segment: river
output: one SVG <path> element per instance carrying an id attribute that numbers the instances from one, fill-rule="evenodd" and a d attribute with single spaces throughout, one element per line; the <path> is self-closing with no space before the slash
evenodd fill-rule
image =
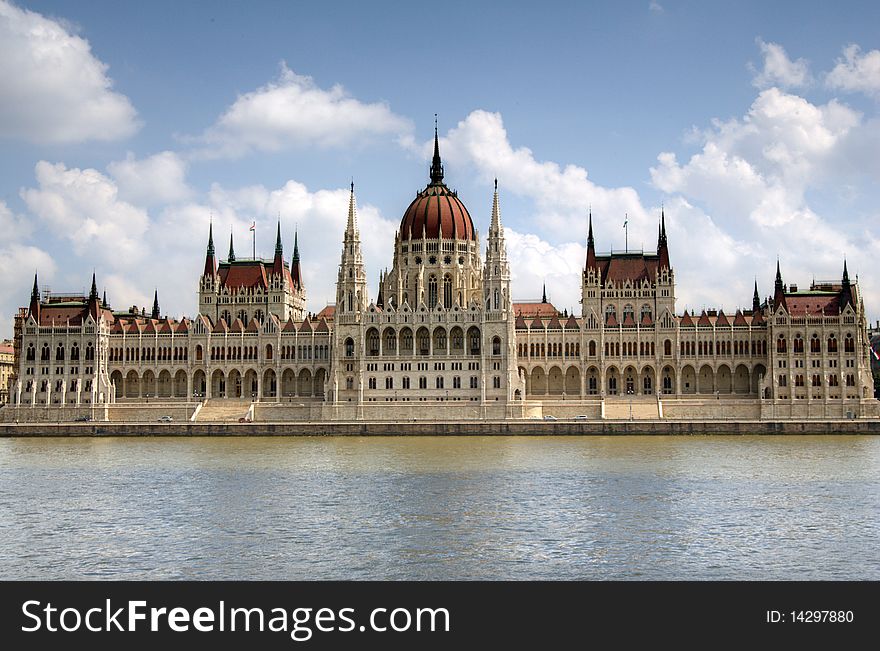
<path id="1" fill-rule="evenodd" d="M 63 438 L 0 439 L 0 579 L 880 579 L 880 436 L 751 436 L 613 437 L 547 437 Z"/>

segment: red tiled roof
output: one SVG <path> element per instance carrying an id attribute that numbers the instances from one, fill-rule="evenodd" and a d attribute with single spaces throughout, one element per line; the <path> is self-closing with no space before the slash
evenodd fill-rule
<path id="1" fill-rule="evenodd" d="M 746 326 L 749 324 L 745 319 L 741 310 L 737 309 L 733 323 L 734 326 Z"/>
<path id="2" fill-rule="evenodd" d="M 513 303 L 513 310 L 515 314 L 523 316 L 525 318 L 529 318 L 537 316 L 544 317 L 552 317 L 558 315 L 558 310 L 551 303 L 535 302 L 530 302 L 516 303 Z"/>
<path id="3" fill-rule="evenodd" d="M 296 327 L 291 316 L 282 328 L 282 332 L 296 332 Z"/>
<path id="4" fill-rule="evenodd" d="M 240 333 L 244 331 L 244 327 L 242 322 L 240 318 L 235 318 L 229 330 L 234 333 Z"/>
<path id="5" fill-rule="evenodd" d="M 763 314 L 760 310 L 753 313 L 752 318 L 752 326 L 757 325 L 764 324 L 765 322 Z"/>
<path id="6" fill-rule="evenodd" d="M 837 316 L 840 312 L 840 298 L 839 294 L 828 295 L 824 294 L 813 294 L 809 295 L 786 295 L 786 306 L 788 311 L 791 316 L 795 316 L 818 315 L 823 314 Z"/>
<path id="7" fill-rule="evenodd" d="M 693 327 L 695 325 L 693 320 L 690 315 L 686 310 L 680 322 L 680 325 L 683 326 Z"/>
<path id="8" fill-rule="evenodd" d="M 321 318 L 314 332 L 321 333 L 325 333 L 329 332 L 329 327 L 325 318 Z"/>
<path id="9" fill-rule="evenodd" d="M 235 261 L 231 263 L 225 262 L 220 264 L 219 273 L 221 281 L 221 285 L 234 289 L 241 287 L 250 288 L 260 287 L 264 289 L 268 287 L 267 271 L 265 265 L 262 261 Z"/>
<path id="10" fill-rule="evenodd" d="M 696 323 L 700 326 L 707 326 L 711 327 L 712 323 L 709 318 L 705 310 L 704 309 Z"/>
<path id="11" fill-rule="evenodd" d="M 220 318 L 214 326 L 213 333 L 224 333 L 228 332 L 228 327 L 224 319 Z"/>
<path id="12" fill-rule="evenodd" d="M 336 308 L 335 305 L 326 305 L 316 316 L 316 318 L 324 318 L 328 320 L 328 321 L 332 321 L 335 316 L 335 312 Z"/>
<path id="13" fill-rule="evenodd" d="M 573 315 L 570 315 L 565 325 L 566 329 L 578 330 L 580 329 L 576 319 Z"/>
<path id="14" fill-rule="evenodd" d="M 730 322 L 722 310 L 720 310 L 717 318 L 715 323 L 716 327 L 719 326 L 730 326 Z"/>
<path id="15" fill-rule="evenodd" d="M 605 325 L 609 327 L 618 327 L 619 323 L 616 318 L 616 316 L 613 312 L 606 314 L 606 318 Z"/>
<path id="16" fill-rule="evenodd" d="M 310 321 L 307 316 L 302 323 L 299 329 L 299 333 L 311 333 L 313 330 Z"/>
<path id="17" fill-rule="evenodd" d="M 527 325 L 524 319 L 521 314 L 518 314 L 516 318 L 515 324 L 515 328 L 518 329 L 527 329 Z"/>
<path id="18" fill-rule="evenodd" d="M 625 312 L 624 316 L 623 327 L 634 327 L 636 324 L 633 315 L 633 313 L 629 312 Z"/>
<path id="19" fill-rule="evenodd" d="M 558 317 L 558 314 L 554 314 L 554 315 L 547 326 L 548 329 L 562 329 L 562 325 Z"/>
<path id="20" fill-rule="evenodd" d="M 249 333 L 258 333 L 260 330 L 260 326 L 259 322 L 255 319 L 251 319 L 249 322 L 247 328 L 244 330 Z"/>
<path id="21" fill-rule="evenodd" d="M 544 325 L 543 321 L 539 316 L 535 316 L 531 324 L 530 325 L 531 328 L 538 328 L 543 329 Z"/>
<path id="22" fill-rule="evenodd" d="M 597 265 L 600 269 L 603 283 L 611 282 L 620 283 L 627 280 L 641 283 L 644 279 L 652 283 L 656 280 L 659 263 L 659 257 L 655 255 L 646 255 L 642 253 L 614 253 L 609 256 L 597 256 Z"/>
<path id="23" fill-rule="evenodd" d="M 642 326 L 648 326 L 653 325 L 653 321 L 650 314 L 646 312 L 642 317 L 640 324 Z"/>
<path id="24" fill-rule="evenodd" d="M 180 333 L 184 333 L 188 332 L 189 328 L 188 327 L 189 323 L 188 319 L 185 318 L 177 325 L 176 332 Z"/>

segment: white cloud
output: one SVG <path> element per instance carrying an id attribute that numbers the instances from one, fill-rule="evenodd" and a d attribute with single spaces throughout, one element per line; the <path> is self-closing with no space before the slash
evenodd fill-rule
<path id="1" fill-rule="evenodd" d="M 659 14 L 664 12 L 663 6 L 659 4 L 656 0 L 650 0 L 649 5 L 649 9 L 651 12 Z"/>
<path id="2" fill-rule="evenodd" d="M 36 164 L 35 173 L 39 188 L 22 189 L 21 196 L 31 212 L 41 220 L 50 232 L 70 240 L 77 255 L 102 262 L 113 268 L 132 268 L 133 273 L 143 273 L 143 268 L 133 268 L 146 255 L 141 241 L 149 226 L 149 218 L 146 212 L 118 199 L 118 190 L 113 181 L 94 169 L 67 168 L 63 163 L 41 161 Z"/>
<path id="3" fill-rule="evenodd" d="M 112 162 L 108 166 L 108 171 L 117 184 L 120 198 L 138 205 L 149 205 L 175 203 L 191 197 L 191 191 L 186 182 L 187 163 L 176 153 L 171 151 L 164 151 L 138 161 L 130 151 L 125 160 Z"/>
<path id="4" fill-rule="evenodd" d="M 6 241 L 22 239 L 30 235 L 32 231 L 32 225 L 24 216 L 15 214 L 10 210 L 5 202 L 0 199 L 0 231 Z"/>
<path id="5" fill-rule="evenodd" d="M 0 323 L 5 337 L 12 336 L 13 318 L 17 307 L 24 307 L 28 305 L 35 272 L 38 272 L 41 290 L 56 277 L 57 268 L 53 256 L 40 248 L 16 242 L 7 242 L 0 250 L 0 275 L 5 280 L 0 285 L 0 304 L 3 308 Z"/>
<path id="6" fill-rule="evenodd" d="M 810 85 L 812 81 L 808 62 L 804 59 L 791 60 L 782 46 L 775 43 L 767 43 L 759 39 L 758 44 L 764 57 L 763 68 L 753 79 L 753 85 L 759 88 L 767 88 L 773 86 L 778 86 L 784 88 L 796 88 Z"/>
<path id="7" fill-rule="evenodd" d="M 200 139 L 207 147 L 198 153 L 203 156 L 234 157 L 253 151 L 276 151 L 284 149 L 313 146 L 329 148 L 342 147 L 375 136 L 390 137 L 407 142 L 412 130 L 410 121 L 393 113 L 386 103 L 364 103 L 352 97 L 338 84 L 327 90 L 318 87 L 311 77 L 299 75 L 291 71 L 283 61 L 278 79 L 239 97 Z"/>
<path id="8" fill-rule="evenodd" d="M 862 92 L 869 95 L 880 95 L 880 50 L 872 50 L 865 54 L 861 54 L 860 46 L 852 44 L 843 49 L 843 58 L 838 60 L 837 64 L 826 77 L 826 85 L 833 89 L 838 89 L 849 92 Z"/>
<path id="9" fill-rule="evenodd" d="M 496 176 L 504 189 L 533 201 L 537 212 L 533 221 L 540 223 L 544 232 L 554 237 L 568 237 L 574 232 L 586 234 L 586 215 L 590 204 L 594 214 L 623 224 L 625 214 L 638 225 L 656 224 L 656 216 L 649 216 L 642 206 L 637 192 L 631 187 L 606 188 L 593 183 L 583 167 L 572 165 L 561 166 L 553 161 L 538 161 L 527 147 L 512 148 L 500 114 L 477 110 L 471 113 L 442 139 L 441 149 L 444 157 L 453 163 L 472 166 L 488 182 Z M 425 144 L 422 152 L 427 153 L 432 145 Z"/>
<path id="10" fill-rule="evenodd" d="M 139 128 L 135 110 L 126 96 L 112 90 L 112 81 L 107 75 L 107 66 L 93 55 L 88 41 L 71 33 L 60 24 L 37 13 L 18 8 L 5 0 L 0 0 L 0 97 L 0 137 L 15 138 L 38 143 L 71 143 L 92 140 L 114 140 L 129 137 Z"/>

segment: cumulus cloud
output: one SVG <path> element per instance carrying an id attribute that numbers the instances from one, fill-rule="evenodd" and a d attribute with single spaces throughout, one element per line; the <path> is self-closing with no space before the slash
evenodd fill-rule
<path id="1" fill-rule="evenodd" d="M 720 294 L 724 295 L 723 276 L 733 279 L 756 275 L 767 278 L 767 271 L 777 255 L 781 258 L 786 279 L 805 282 L 812 277 L 838 278 L 844 255 L 850 260 L 850 269 L 871 266 L 872 253 L 869 246 L 871 227 L 866 228 L 859 219 L 837 209 L 825 216 L 811 204 L 811 194 L 825 188 L 838 172 L 836 167 L 855 144 L 876 128 L 864 122 L 861 114 L 833 100 L 823 105 L 815 105 L 802 98 L 773 88 L 761 92 L 743 118 L 717 123 L 703 133 L 703 147 L 682 164 L 672 152 L 661 153 L 651 175 L 654 186 L 688 205 L 698 223 L 710 218 L 717 227 L 717 233 L 706 232 L 695 239 L 696 230 L 690 225 L 680 235 L 692 245 L 713 251 L 707 268 L 711 273 L 727 253 L 736 252 L 722 277 Z M 880 302 L 878 287 L 863 286 L 870 304 Z M 684 273 L 678 273 L 679 283 L 691 283 Z M 710 297 L 709 286 L 699 288 L 698 292 Z M 697 268 L 687 271 L 698 274 L 702 285 L 704 276 Z M 836 184 L 832 194 L 839 194 Z"/>
<path id="2" fill-rule="evenodd" d="M 802 58 L 792 61 L 782 46 L 776 43 L 767 43 L 759 39 L 758 44 L 764 58 L 762 71 L 757 72 L 752 82 L 757 88 L 767 88 L 773 86 L 778 86 L 786 89 L 807 86 L 812 83 L 808 62 Z"/>
<path id="3" fill-rule="evenodd" d="M 0 232 L 2 232 L 5 240 L 17 240 L 29 236 L 32 232 L 32 225 L 24 216 L 15 214 L 11 210 L 4 201 L 0 200 Z"/>
<path id="4" fill-rule="evenodd" d="M 58 22 L 31 11 L 19 8 L 5 0 L 0 0 L 0 97 L 0 137 L 13 138 L 39 143 L 72 143 L 90 140 L 116 140 L 130 136 L 139 129 L 135 110 L 126 96 L 114 91 L 107 70 L 108 66 L 94 56 L 87 40 L 73 34 Z"/>
<path id="5" fill-rule="evenodd" d="M 120 199 L 139 205 L 154 205 L 180 202 L 190 197 L 192 192 L 186 182 L 187 163 L 176 153 L 171 151 L 164 151 L 146 158 L 138 160 L 130 151 L 124 160 L 111 162 L 107 168 L 117 185 Z"/>
<path id="6" fill-rule="evenodd" d="M 880 96 L 880 50 L 872 50 L 862 55 L 859 45 L 851 44 L 843 50 L 843 58 L 837 60 L 837 64 L 826 77 L 826 84 L 829 88 L 852 92 L 861 92 L 869 95 Z"/>
<path id="7" fill-rule="evenodd" d="M 399 140 L 407 140 L 412 130 L 410 121 L 393 113 L 385 102 L 365 103 L 352 97 L 338 84 L 326 90 L 317 86 L 311 77 L 296 74 L 282 61 L 280 74 L 277 79 L 255 90 L 239 96 L 236 100 L 200 138 L 206 147 L 198 153 L 210 157 L 236 157 L 252 151 L 271 151 L 312 146 L 327 148 L 342 147 L 372 137 L 389 137 Z"/>
<path id="8" fill-rule="evenodd" d="M 500 114 L 477 110 L 471 113 L 443 138 L 441 147 L 444 158 L 456 164 L 473 166 L 487 182 L 497 176 L 502 187 L 518 195 L 533 200 L 537 213 L 535 219 L 552 237 L 569 236 L 573 232 L 586 233 L 586 215 L 590 205 L 594 213 L 623 224 L 624 214 L 640 225 L 654 223 L 655 216 L 649 217 L 642 205 L 637 192 L 631 187 L 607 188 L 594 183 L 588 178 L 587 170 L 577 165 L 560 166 L 557 162 L 536 160 L 532 151 L 525 147 L 514 148 L 510 142 Z M 422 151 L 426 156 L 432 145 L 425 144 Z"/>
<path id="9" fill-rule="evenodd" d="M 650 0 L 649 5 L 649 9 L 651 12 L 659 14 L 664 12 L 664 8 L 660 3 L 655 0 Z"/>
<path id="10" fill-rule="evenodd" d="M 56 277 L 57 268 L 52 255 L 38 247 L 17 242 L 8 242 L 0 248 L 0 274 L 5 279 L 0 285 L 0 305 L 3 309 L 0 321 L 4 333 L 12 333 L 14 315 L 16 308 L 28 305 L 35 272 L 39 272 L 39 281 L 42 289 Z"/>
<path id="11" fill-rule="evenodd" d="M 62 163 L 54 164 L 40 160 L 34 170 L 39 187 L 22 189 L 21 196 L 30 211 L 41 220 L 50 232 L 70 240 L 77 255 L 104 262 L 111 267 L 130 267 L 143 259 L 145 252 L 140 240 L 149 227 L 149 217 L 145 211 L 119 199 L 117 186 L 108 177 L 93 169 L 68 168 Z"/>

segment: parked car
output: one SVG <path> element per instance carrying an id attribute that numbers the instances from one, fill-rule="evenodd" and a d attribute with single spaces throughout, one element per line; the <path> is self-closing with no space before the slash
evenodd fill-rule
<path id="1" fill-rule="evenodd" d="M 252 422 L 251 419 L 250 419 L 246 417 L 240 417 L 238 421 L 240 423 L 248 423 Z"/>
<path id="2" fill-rule="evenodd" d="M 545 421 L 554 421 L 558 420 L 557 417 L 556 417 L 552 415 L 545 415 L 544 418 Z"/>
<path id="3" fill-rule="evenodd" d="M 171 422 L 173 421 L 173 417 L 169 415 L 162 415 L 158 420 L 158 422 Z"/>
<path id="4" fill-rule="evenodd" d="M 89 422 L 92 420 L 91 416 L 87 415 L 83 416 L 81 416 L 74 419 L 74 422 Z"/>
<path id="5" fill-rule="evenodd" d="M 589 417 L 586 415 L 577 415 L 573 418 L 576 420 L 588 420 Z"/>

